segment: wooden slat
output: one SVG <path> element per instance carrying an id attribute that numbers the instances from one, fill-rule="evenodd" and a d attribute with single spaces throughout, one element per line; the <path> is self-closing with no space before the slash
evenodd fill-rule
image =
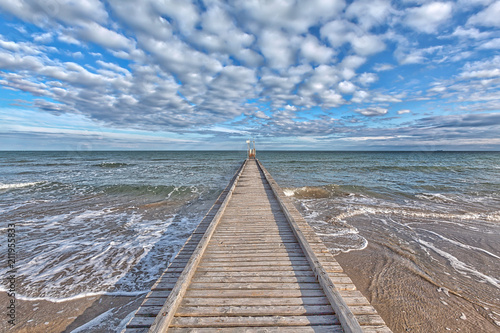
<path id="1" fill-rule="evenodd" d="M 276 306 L 212 306 L 205 307 L 197 306 L 185 306 L 181 305 L 178 309 L 176 316 L 196 316 L 200 317 L 205 316 L 281 316 L 294 316 L 317 315 L 333 315 L 334 313 L 330 305 L 316 305 L 294 306 L 284 306 L 280 305 Z"/>
<path id="2" fill-rule="evenodd" d="M 203 290 L 261 290 L 271 289 L 276 290 L 286 289 L 290 290 L 294 289 L 301 290 L 320 290 L 321 286 L 317 282 L 311 283 L 280 283 L 282 282 L 274 283 L 258 283 L 254 282 L 250 283 L 208 283 L 192 282 L 189 287 L 190 290 L 194 290 L 198 289 Z"/>
<path id="3" fill-rule="evenodd" d="M 221 276 L 209 276 L 198 274 L 200 275 L 195 275 L 196 282 L 201 283 L 317 283 L 317 279 L 313 276 L 283 276 L 273 277 L 269 276 L 239 277 L 225 275 Z"/>
<path id="4" fill-rule="evenodd" d="M 278 326 L 272 327 L 266 327 L 265 330 L 266 333 L 282 332 L 286 331 L 288 333 L 343 333 L 342 328 L 338 325 L 315 325 L 311 326 L 280 327 Z M 212 333 L 215 331 L 221 333 L 250 333 L 263 332 L 262 328 L 250 327 L 219 327 L 215 329 L 213 328 L 197 328 L 194 330 L 191 328 L 170 328 L 168 332 L 177 333 L 195 333 Z"/>
<path id="5" fill-rule="evenodd" d="M 269 297 L 263 298 L 247 298 L 243 297 L 233 298 L 195 298 L 185 297 L 181 305 L 192 306 L 282 306 L 289 305 L 287 306 L 310 305 L 328 305 L 330 304 L 328 300 L 325 296 L 318 296 L 316 297 L 309 297 L 273 298 Z"/>
<path id="6" fill-rule="evenodd" d="M 296 271 L 298 270 L 289 270 L 285 271 L 283 270 L 277 270 L 255 271 L 237 271 L 229 272 L 224 270 L 222 271 L 217 271 L 209 270 L 205 271 L 197 270 L 197 276 L 205 276 L 232 277 L 293 277 L 314 276 L 314 273 L 310 270 Z"/>
<path id="7" fill-rule="evenodd" d="M 337 317 L 334 315 L 321 315 L 317 316 L 278 316 L 274 317 L 270 316 L 240 317 L 175 317 L 172 322 L 171 327 L 226 327 L 251 326 L 255 327 L 278 326 L 289 326 L 322 325 L 326 325 L 339 324 Z"/>
<path id="8" fill-rule="evenodd" d="M 219 297 L 223 298 L 232 297 L 256 297 L 265 298 L 270 297 L 279 298 L 302 297 L 316 297 L 325 295 L 322 290 L 299 290 L 293 289 L 295 290 L 188 290 L 186 293 L 186 297 L 210 297 L 214 298 Z"/>

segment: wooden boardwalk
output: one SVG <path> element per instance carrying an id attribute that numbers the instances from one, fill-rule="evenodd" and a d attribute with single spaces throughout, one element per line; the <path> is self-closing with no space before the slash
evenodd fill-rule
<path id="1" fill-rule="evenodd" d="M 205 217 L 174 260 L 153 287 L 143 303 L 127 326 L 125 333 L 152 332 L 269 332 L 281 331 L 292 332 L 391 332 L 364 296 L 360 293 L 336 261 L 259 161 L 252 159 L 245 161 L 215 204 Z"/>

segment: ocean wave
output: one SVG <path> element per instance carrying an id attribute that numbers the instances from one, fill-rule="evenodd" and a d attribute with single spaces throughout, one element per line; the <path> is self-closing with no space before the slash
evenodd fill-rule
<path id="1" fill-rule="evenodd" d="M 444 194 L 438 193 L 424 193 L 415 195 L 415 196 L 420 199 L 427 200 L 440 203 L 455 202 L 457 201 L 452 198 Z"/>
<path id="2" fill-rule="evenodd" d="M 312 199 L 331 198 L 342 197 L 357 196 L 362 196 L 383 197 L 384 195 L 380 193 L 376 193 L 370 189 L 366 187 L 357 185 L 345 185 L 329 184 L 331 185 L 317 186 L 306 186 L 295 188 L 284 188 L 283 190 L 285 195 L 299 199 Z"/>
<path id="3" fill-rule="evenodd" d="M 159 196 L 166 199 L 175 198 L 195 197 L 207 191 L 208 189 L 201 186 L 185 186 L 163 185 L 144 185 L 124 184 L 119 185 L 109 185 L 100 187 L 101 191 L 107 194 L 124 195 L 131 195 L 138 196 L 142 195 L 153 196 Z"/>
<path id="4" fill-rule="evenodd" d="M 95 167 L 108 168 L 120 168 L 133 165 L 133 164 L 124 163 L 114 162 L 103 162 L 101 163 L 92 165 Z"/>
<path id="5" fill-rule="evenodd" d="M 307 186 L 299 188 L 286 188 L 283 190 L 285 195 L 288 196 L 292 196 L 299 199 L 312 198 L 327 198 L 331 197 L 332 193 L 326 189 L 321 187 Z"/>
<path id="6" fill-rule="evenodd" d="M 0 190 L 8 190 L 21 188 L 33 186 L 40 184 L 42 184 L 45 182 L 26 182 L 24 183 L 20 183 L 4 184 L 0 184 Z"/>
<path id="7" fill-rule="evenodd" d="M 16 299 L 26 301 L 47 301 L 53 303 L 61 303 L 70 301 L 89 297 L 106 296 L 136 296 L 148 293 L 151 290 L 147 290 L 129 291 L 122 291 L 110 292 L 106 291 L 94 292 L 86 292 L 74 295 L 75 296 L 57 298 L 48 296 L 46 297 L 33 297 L 20 294 L 16 292 Z M 0 285 L 0 292 L 7 292 L 6 288 Z"/>
<path id="8" fill-rule="evenodd" d="M 356 216 L 369 214 L 372 215 L 382 214 L 387 215 L 395 215 L 407 217 L 432 219 L 451 220 L 481 220 L 493 222 L 500 222 L 500 211 L 485 213 L 472 213 L 472 212 L 460 214 L 452 213 L 440 213 L 424 211 L 421 211 L 409 208 L 400 208 L 360 206 L 354 209 L 341 213 L 334 217 L 335 220 L 340 221 Z"/>

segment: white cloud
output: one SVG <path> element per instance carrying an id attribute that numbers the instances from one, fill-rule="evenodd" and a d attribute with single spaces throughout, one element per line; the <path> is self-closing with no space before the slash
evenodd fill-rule
<path id="1" fill-rule="evenodd" d="M 137 34 L 145 34 L 158 39 L 166 39 L 171 37 L 173 28 L 167 19 L 165 19 L 159 10 L 155 1 L 141 1 L 139 5 L 137 1 L 110 0 L 109 3 L 114 13 L 125 25 L 127 27 L 131 29 Z"/>
<path id="2" fill-rule="evenodd" d="M 320 44 L 316 37 L 311 35 L 307 35 L 302 42 L 300 51 L 302 56 L 308 61 L 321 64 L 330 62 L 335 53 L 332 49 Z"/>
<path id="3" fill-rule="evenodd" d="M 370 35 L 366 35 L 358 36 L 351 36 L 351 44 L 354 51 L 358 54 L 362 56 L 366 56 L 378 53 L 384 50 L 386 46 L 379 36 L 374 35 Z"/>
<path id="4" fill-rule="evenodd" d="M 401 109 L 403 110 L 398 110 L 397 112 L 399 115 L 404 114 L 410 113 L 412 112 L 408 109 Z"/>
<path id="5" fill-rule="evenodd" d="M 467 23 L 469 24 L 476 25 L 492 27 L 500 27 L 500 1 L 496 1 L 482 11 L 470 17 Z"/>
<path id="6" fill-rule="evenodd" d="M 346 10 L 346 16 L 349 18 L 356 18 L 360 25 L 363 29 L 368 30 L 375 26 L 378 26 L 384 24 L 386 19 L 392 11 L 390 1 L 386 0 L 357 0 L 352 3 Z"/>
<path id="7" fill-rule="evenodd" d="M 102 2 L 98 0 L 81 0 L 77 1 L 69 0 L 63 0 L 51 1 L 41 0 L 19 1 L 8 0 L 0 2 L 0 8 L 20 18 L 25 21 L 31 22 L 40 26 L 50 25 L 52 20 L 59 21 L 69 25 L 80 24 L 86 24 L 92 22 L 104 23 L 108 18 L 107 12 Z"/>
<path id="8" fill-rule="evenodd" d="M 494 38 L 484 43 L 479 46 L 480 49 L 500 49 L 500 38 Z"/>
<path id="9" fill-rule="evenodd" d="M 249 25 L 253 31 L 264 29 L 278 30 L 281 29 L 294 33 L 306 33 L 310 27 L 319 23 L 328 21 L 330 19 L 337 16 L 345 6 L 345 0 L 299 0 L 295 2 L 278 0 L 265 1 L 257 0 L 234 0 L 230 3 L 237 11 L 238 19 L 250 23 Z"/>
<path id="10" fill-rule="evenodd" d="M 428 56 L 436 53 L 442 50 L 442 46 L 435 46 L 419 49 L 409 49 L 404 46 L 399 45 L 394 54 L 400 65 L 424 63 L 426 61 Z"/>
<path id="11" fill-rule="evenodd" d="M 352 32 L 355 28 L 355 25 L 353 23 L 343 20 L 335 20 L 328 23 L 321 27 L 320 32 L 322 38 L 326 38 L 333 47 L 341 47 L 344 43 L 348 42 Z"/>
<path id="12" fill-rule="evenodd" d="M 335 20 L 325 24 L 320 30 L 321 37 L 328 40 L 333 47 L 339 47 L 348 42 L 351 44 L 353 50 L 360 56 L 368 56 L 383 51 L 386 46 L 379 36 L 367 33 L 360 29 L 352 23 L 344 20 Z"/>
<path id="13" fill-rule="evenodd" d="M 164 15 L 172 19 L 175 24 L 177 28 L 182 34 L 187 35 L 191 34 L 199 20 L 199 15 L 198 10 L 194 3 L 190 0 L 151 0 L 153 8 L 158 11 L 162 15 Z"/>
<path id="14" fill-rule="evenodd" d="M 365 101 L 369 98 L 370 94 L 366 91 L 362 90 L 359 90 L 354 93 L 352 99 L 350 100 L 354 103 L 361 103 Z"/>
<path id="15" fill-rule="evenodd" d="M 397 103 L 402 101 L 399 97 L 391 95 L 381 94 L 382 93 L 378 93 L 373 97 L 373 101 L 379 103 Z"/>
<path id="16" fill-rule="evenodd" d="M 395 66 L 394 65 L 385 63 L 381 64 L 379 63 L 374 65 L 373 70 L 377 71 L 378 72 L 387 71 L 395 68 Z"/>
<path id="17" fill-rule="evenodd" d="M 482 32 L 476 28 L 472 28 L 466 29 L 460 26 L 455 29 L 451 36 L 462 38 L 478 39 L 477 40 L 488 38 L 491 36 L 491 32 Z"/>
<path id="18" fill-rule="evenodd" d="M 265 30 L 259 38 L 259 43 L 261 51 L 265 58 L 268 65 L 272 68 L 281 69 L 288 68 L 293 63 L 295 55 L 295 48 L 292 44 L 288 36 L 282 32 L 274 30 Z"/>
<path id="19" fill-rule="evenodd" d="M 261 111 L 257 111 L 255 114 L 256 117 L 262 119 L 271 119 L 271 117 L 267 116 L 265 113 Z"/>
<path id="20" fill-rule="evenodd" d="M 82 28 L 76 31 L 76 35 L 83 40 L 95 43 L 106 48 L 115 49 L 129 49 L 129 50 L 134 48 L 134 42 L 122 35 L 112 30 L 110 30 L 96 23 L 92 23 L 87 25 L 82 26 Z"/>
<path id="21" fill-rule="evenodd" d="M 376 74 L 372 73 L 363 73 L 359 76 L 358 80 L 363 86 L 367 86 L 377 81 L 378 80 L 378 76 Z"/>
<path id="22" fill-rule="evenodd" d="M 451 2 L 433 2 L 424 4 L 420 7 L 411 8 L 407 10 L 407 15 L 404 21 L 405 23 L 415 29 L 415 30 L 431 34 L 437 32 L 438 27 L 446 22 L 451 18 L 453 6 Z"/>
<path id="23" fill-rule="evenodd" d="M 48 33 L 42 33 L 34 35 L 33 40 L 36 42 L 44 44 L 52 42 L 53 38 L 53 34 L 50 32 L 46 32 Z"/>
<path id="24" fill-rule="evenodd" d="M 487 78 L 500 77 L 500 56 L 495 56 L 494 58 L 483 61 L 477 61 L 472 63 L 468 63 L 463 67 L 462 71 L 459 76 L 460 78 L 465 79 L 483 79 Z"/>
<path id="25" fill-rule="evenodd" d="M 339 91 L 344 94 L 351 94 L 355 92 L 356 88 L 356 86 L 352 83 L 348 81 L 343 81 L 338 84 Z"/>

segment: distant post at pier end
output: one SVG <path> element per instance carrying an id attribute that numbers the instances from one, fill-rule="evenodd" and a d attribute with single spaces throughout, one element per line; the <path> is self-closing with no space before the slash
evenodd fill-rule
<path id="1" fill-rule="evenodd" d="M 248 159 L 255 159 L 256 155 L 255 143 L 254 139 L 253 141 L 248 140 L 246 141 L 248 148 L 247 152 L 248 154 Z"/>

